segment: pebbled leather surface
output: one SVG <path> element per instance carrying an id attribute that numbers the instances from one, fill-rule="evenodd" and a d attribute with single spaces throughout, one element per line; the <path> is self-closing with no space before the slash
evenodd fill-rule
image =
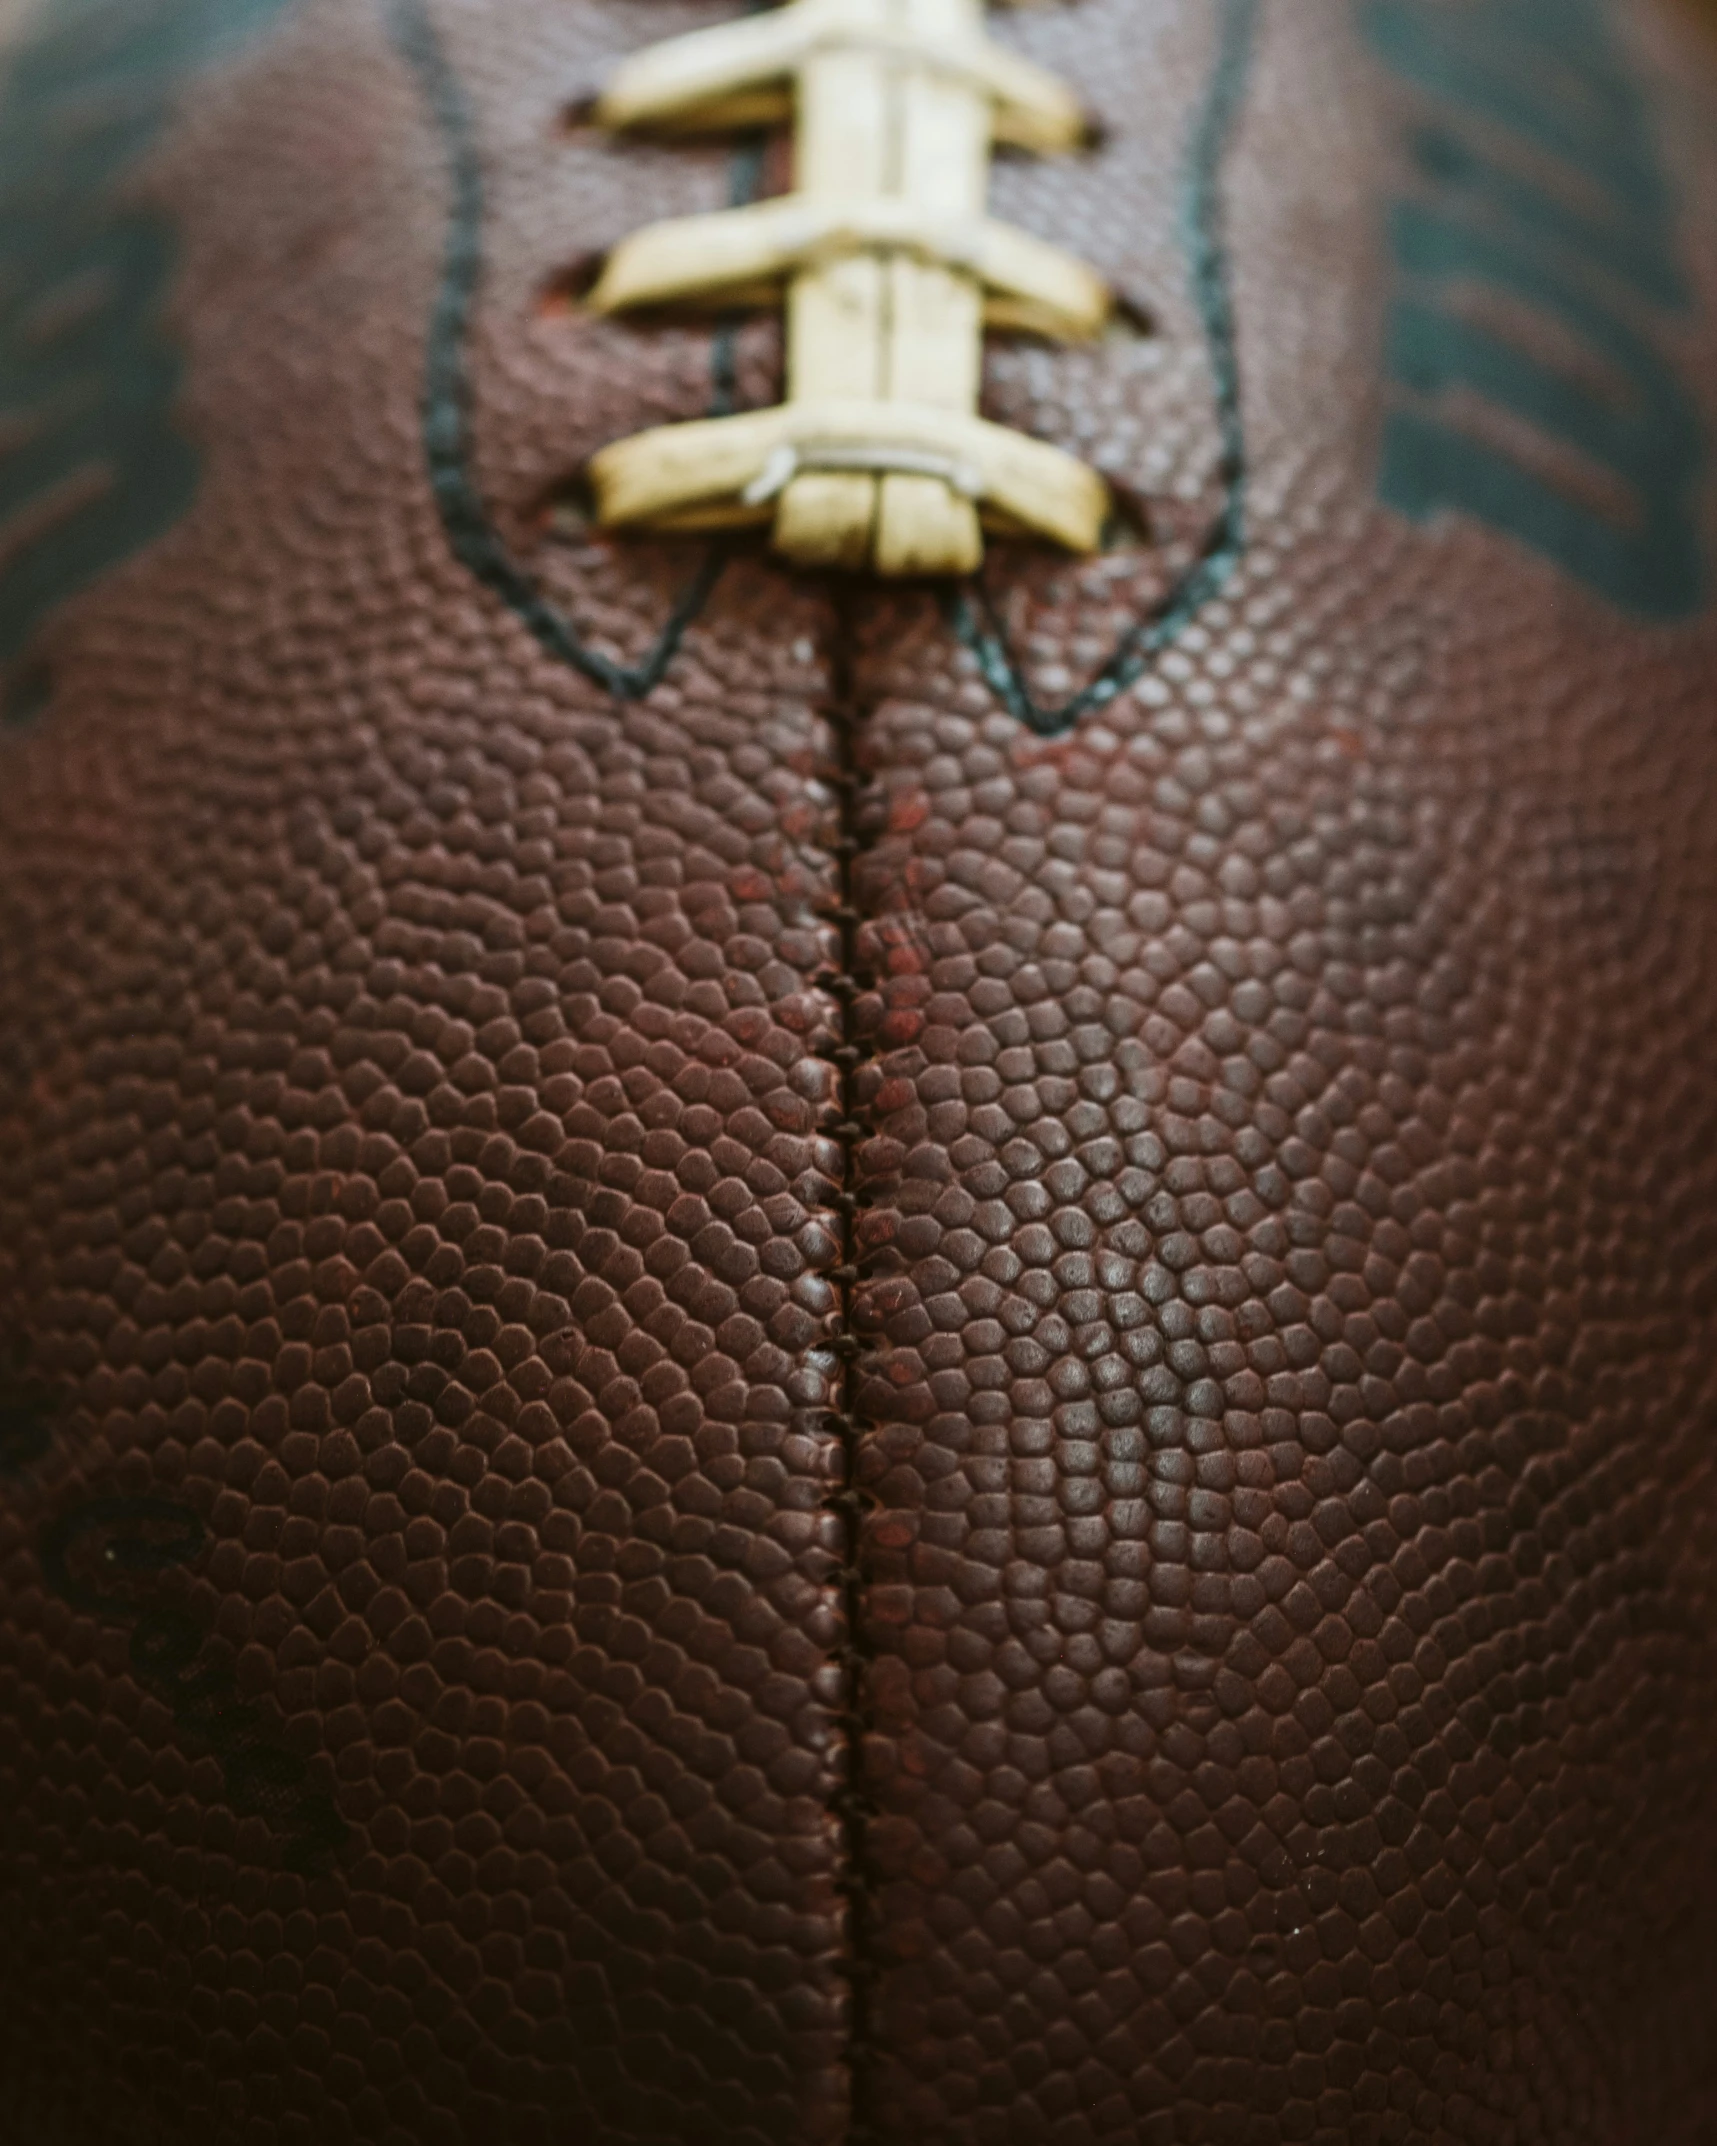
<path id="1" fill-rule="evenodd" d="M 550 657 L 450 559 L 422 472 L 418 382 L 445 221 L 443 158 L 376 13 L 312 6 L 237 71 L 208 81 L 146 180 L 184 219 L 178 305 L 208 475 L 188 523 L 65 619 L 52 714 L 4 748 L 4 1319 L 53 1434 L 0 1504 L 5 2134 L 21 2146 L 676 2138 L 694 2109 L 712 2137 L 818 2139 L 838 2112 L 831 1523 L 813 1344 L 828 1325 L 830 1232 L 812 1146 L 830 1072 L 812 1053 L 831 859 L 815 837 L 809 606 L 740 572 L 650 706 L 621 706 Z M 308 1878 L 283 1867 L 294 1811 L 243 1816 L 184 1694 L 221 1662 L 338 1808 L 348 1837 Z M 76 1614 L 44 1584 L 42 1528 L 111 1495 L 181 1502 L 209 1531 L 200 1560 L 111 1590 L 109 1615 Z M 192 1660 L 140 1678 L 131 1633 L 162 1602 L 209 1635 Z M 548 399 L 540 371 L 483 382 L 505 456 Z M 644 626 L 659 590 L 634 576 L 612 598 L 615 635 Z M 532 40 L 491 54 L 526 79 Z"/>
<path id="2" fill-rule="evenodd" d="M 1252 542 L 1238 577 L 1133 691 L 1047 742 L 1006 713 L 929 595 L 831 591 L 737 558 L 649 697 L 622 703 L 553 653 L 449 551 L 420 437 L 425 344 L 447 248 L 452 143 L 388 12 L 315 0 L 198 86 L 135 181 L 181 228 L 174 310 L 203 490 L 171 534 L 62 608 L 42 641 L 54 698 L 0 749 L 0 1914 L 0 2069 L 22 2146 L 691 2141 L 1210 2146 L 1295 2139 L 1698 2146 L 1716 2131 L 1714 1753 L 1717 637 L 1707 617 L 1646 629 L 1475 523 L 1413 528 L 1374 503 L 1389 197 L 1406 110 L 1337 0 L 1267 7 L 1226 188 L 1251 453 Z M 509 550 L 614 661 L 646 653 L 701 553 L 594 541 L 546 506 L 591 445 L 711 401 L 710 332 L 586 323 L 558 292 L 570 264 L 641 220 L 725 199 L 726 151 L 607 143 L 559 119 L 615 53 L 710 16 L 701 6 L 435 0 L 485 186 L 470 400 L 476 494 Z M 1035 689 L 1065 694 L 1199 544 L 1221 492 L 1210 374 L 1179 246 L 1179 155 L 1212 60 L 1212 17 L 1180 0 L 1084 0 L 1004 27 L 1080 84 L 1111 129 L 1089 160 L 998 169 L 997 209 L 1078 249 L 1155 312 L 1158 332 L 1070 355 L 996 348 L 989 407 L 1096 457 L 1147 504 L 1153 540 L 1083 565 L 1004 559 L 991 586 Z M 1680 354 L 1709 382 L 1717 191 L 1689 54 L 1654 8 L 1627 6 L 1701 292 Z M 773 330 L 746 323 L 733 345 L 739 399 L 772 395 Z"/>
<path id="3" fill-rule="evenodd" d="M 1709 625 L 1658 640 L 1504 567 L 1477 531 L 1424 537 L 1368 508 L 1366 416 L 1326 381 L 1365 381 L 1373 294 L 1332 265 L 1364 256 L 1372 201 L 1343 184 L 1373 128 L 1362 56 L 1269 16 L 1230 211 L 1258 476 L 1252 556 L 1135 698 L 1059 743 L 1030 744 L 942 658 L 930 617 L 896 604 L 864 633 L 856 675 L 872 779 L 858 906 L 875 916 L 860 1197 L 876 1271 L 852 1306 L 867 1346 L 862 1477 L 878 1508 L 865 1533 L 877 2135 L 942 2140 L 1705 2140 L 1717 2125 L 1711 1835 L 1717 1151 L 1713 639 Z M 1309 110 L 1344 119 L 1308 139 Z"/>

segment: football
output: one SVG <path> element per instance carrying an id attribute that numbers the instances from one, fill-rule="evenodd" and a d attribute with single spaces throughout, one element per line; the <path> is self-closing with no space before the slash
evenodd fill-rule
<path id="1" fill-rule="evenodd" d="M 7 0 L 0 8 L 0 2142 L 29 2146 L 1708 2146 L 1717 2138 L 1717 146 L 1717 35 L 1691 0 L 686 0 Z"/>

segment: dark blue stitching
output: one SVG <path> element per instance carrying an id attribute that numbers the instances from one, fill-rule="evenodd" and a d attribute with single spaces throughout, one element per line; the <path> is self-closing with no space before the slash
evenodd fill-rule
<path id="1" fill-rule="evenodd" d="M 546 598 L 511 554 L 488 514 L 470 471 L 472 439 L 468 341 L 482 268 L 483 178 L 467 101 L 433 28 L 423 0 L 396 0 L 392 19 L 396 44 L 415 70 L 447 151 L 453 195 L 442 273 L 430 323 L 426 360 L 422 436 L 434 497 L 452 552 L 473 575 L 502 599 L 551 655 L 569 664 L 619 699 L 641 699 L 661 680 L 687 629 L 708 600 L 727 562 L 729 547 L 714 542 L 674 605 L 655 645 L 638 665 L 620 665 L 586 644 L 570 621 Z M 733 320 L 724 320 L 717 328 L 712 355 L 712 416 L 730 412 L 734 396 Z M 736 204 L 755 198 L 761 174 L 761 142 L 749 137 L 735 153 L 731 193 Z"/>
<path id="2" fill-rule="evenodd" d="M 1031 695 L 986 583 L 976 583 L 976 600 L 957 587 L 944 600 L 949 626 L 976 657 L 985 680 L 1008 710 L 1040 737 L 1064 734 L 1083 715 L 1124 693 L 1226 585 L 1244 553 L 1247 462 L 1236 333 L 1225 236 L 1221 180 L 1250 66 L 1260 0 L 1224 0 L 1218 57 L 1188 153 L 1182 195 L 1182 230 L 1213 377 L 1224 499 L 1196 559 L 1157 606 L 1128 631 L 1091 682 L 1058 707 L 1045 709 Z M 394 0 L 395 41 L 418 75 L 448 152 L 454 194 L 443 271 L 429 332 L 422 436 L 438 510 L 454 555 L 513 610 L 546 650 L 621 699 L 640 699 L 658 683 L 724 570 L 729 547 L 713 542 L 644 661 L 620 666 L 589 646 L 510 555 L 470 476 L 470 387 L 466 348 L 481 270 L 482 178 L 468 105 L 429 20 L 425 0 Z M 712 416 L 733 409 L 733 320 L 719 326 L 712 354 Z M 761 144 L 753 137 L 737 151 L 731 197 L 736 203 L 755 198 L 761 171 Z"/>
<path id="3" fill-rule="evenodd" d="M 965 590 L 951 590 L 945 602 L 950 626 L 976 657 L 987 683 L 1010 712 L 1040 737 L 1064 734 L 1084 714 L 1113 700 L 1136 681 L 1153 658 L 1166 650 L 1228 582 L 1244 553 L 1247 462 L 1236 330 L 1228 266 L 1221 181 L 1252 57 L 1259 0 L 1224 0 L 1219 49 L 1208 92 L 1187 153 L 1182 196 L 1182 231 L 1211 367 L 1221 450 L 1223 501 L 1195 561 L 1151 612 L 1127 632 L 1092 681 L 1057 708 L 1044 708 L 1031 695 L 985 582 L 976 583 L 976 608 Z"/>

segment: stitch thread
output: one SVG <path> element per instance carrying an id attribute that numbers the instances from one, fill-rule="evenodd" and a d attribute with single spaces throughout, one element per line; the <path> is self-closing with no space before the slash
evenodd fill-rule
<path id="1" fill-rule="evenodd" d="M 874 1981 L 869 1830 L 877 1810 L 863 1779 L 867 1681 L 874 1654 L 867 1637 L 864 1616 L 863 1525 L 873 1500 L 859 1487 L 858 1361 L 865 1349 L 852 1324 L 853 1295 L 865 1256 L 858 1238 L 863 1202 L 855 1190 L 857 1146 L 869 1133 L 857 1092 L 859 1071 L 875 1054 L 860 1031 L 855 1003 L 875 980 L 862 961 L 858 934 L 864 918 L 853 898 L 856 859 L 868 847 L 858 802 L 867 782 L 857 760 L 857 736 L 863 717 L 853 682 L 851 596 L 839 601 L 832 701 L 824 712 L 834 744 L 833 762 L 820 775 L 836 796 L 836 835 L 828 845 L 835 862 L 837 899 L 821 913 L 837 934 L 837 963 L 817 979 L 837 1002 L 836 1041 L 825 1052 L 839 1076 L 835 1115 L 822 1129 L 841 1149 L 840 1179 L 829 1195 L 839 1220 L 839 1259 L 830 1274 L 837 1291 L 836 1332 L 827 1347 L 837 1366 L 826 1422 L 835 1447 L 836 1481 L 824 1505 L 838 1517 L 842 1542 L 839 1585 L 843 1639 L 837 1655 L 844 1689 L 839 1726 L 846 1771 L 830 1802 L 841 1836 L 842 1869 L 837 1882 L 846 1912 L 845 1978 L 847 1985 L 848 2146 L 867 2146 L 877 2136 L 872 2015 Z"/>
<path id="2" fill-rule="evenodd" d="M 1260 0 L 1223 0 L 1218 57 L 1187 158 L 1182 203 L 1182 230 L 1213 376 L 1224 496 L 1197 559 L 1156 607 L 1132 627 L 1089 683 L 1057 707 L 1044 708 L 1032 697 L 986 582 L 976 582 L 976 602 L 958 586 L 944 596 L 944 616 L 1002 705 L 1038 736 L 1055 737 L 1129 688 L 1227 584 L 1244 553 L 1247 452 L 1221 195 L 1222 174 L 1251 62 Z M 511 557 L 481 503 L 469 471 L 469 381 L 466 348 L 480 267 L 482 184 L 466 101 L 433 30 L 424 0 L 394 0 L 395 42 L 416 73 L 447 150 L 454 184 L 454 205 L 429 340 L 423 435 L 437 507 L 453 553 L 521 619 L 542 646 L 620 699 L 641 699 L 659 682 L 724 570 L 727 548 L 713 541 L 647 657 L 634 666 L 619 665 L 588 646 Z M 719 325 L 712 352 L 711 417 L 734 409 L 733 318 Z M 752 137 L 735 154 L 730 200 L 736 205 L 756 199 L 761 169 L 760 137 Z"/>
<path id="3" fill-rule="evenodd" d="M 1049 334 L 1090 334 L 1109 313 L 1109 296 L 1096 274 L 1048 243 L 982 217 L 992 143 L 1005 138 L 1045 152 L 1076 147 L 1085 125 L 1076 96 L 1054 76 L 984 36 L 981 0 L 787 0 L 787 4 L 652 44 L 622 64 L 596 101 L 597 121 L 616 128 L 729 125 L 762 107 L 792 117 L 795 190 L 774 204 L 651 225 L 614 248 L 591 300 L 600 309 L 780 286 L 785 312 L 786 393 L 781 407 L 712 423 L 658 425 L 605 446 L 589 464 L 598 520 L 616 528 L 748 527 L 767 502 L 771 547 L 797 565 L 910 576 L 963 574 L 983 558 L 983 528 L 1043 536 L 1078 553 L 1096 550 L 1111 501 L 1101 477 L 1067 452 L 976 417 L 987 299 L 1027 300 Z M 783 440 L 800 447 L 828 436 L 874 451 L 872 462 L 809 465 L 774 491 L 759 490 L 764 469 Z M 981 471 L 982 485 L 964 491 L 890 451 L 941 446 L 944 433 L 958 461 Z M 966 238 L 981 224 L 996 280 L 954 268 L 936 238 L 950 227 Z"/>
<path id="4" fill-rule="evenodd" d="M 1247 457 L 1236 331 L 1220 185 L 1254 49 L 1259 0 L 1223 0 L 1218 57 L 1187 156 L 1182 198 L 1182 230 L 1213 378 L 1223 499 L 1196 559 L 1154 609 L 1132 627 L 1089 683 L 1056 708 L 1041 707 L 1029 690 L 986 581 L 976 583 L 981 622 L 964 590 L 950 590 L 943 605 L 950 627 L 977 659 L 983 678 L 1009 712 L 1040 737 L 1062 736 L 1086 713 L 1111 702 L 1138 680 L 1154 657 L 1164 652 L 1229 581 L 1245 553 Z"/>
<path id="5" fill-rule="evenodd" d="M 675 602 L 653 648 L 636 665 L 619 664 L 584 642 L 574 624 L 545 596 L 510 552 L 484 506 L 471 473 L 469 338 L 482 267 L 483 182 L 468 103 L 432 24 L 425 0 L 396 0 L 391 16 L 395 43 L 415 72 L 448 156 L 453 198 L 441 276 L 431 318 L 426 357 L 422 435 L 433 495 L 446 537 L 456 558 L 518 617 L 545 650 L 623 701 L 643 698 L 661 681 L 688 628 L 712 595 L 730 554 L 727 545 L 711 542 L 698 569 Z M 727 319 L 718 327 L 712 357 L 711 416 L 727 415 L 734 402 L 733 322 Z M 734 152 L 729 190 L 736 206 L 755 197 L 761 171 L 761 149 L 750 137 Z"/>

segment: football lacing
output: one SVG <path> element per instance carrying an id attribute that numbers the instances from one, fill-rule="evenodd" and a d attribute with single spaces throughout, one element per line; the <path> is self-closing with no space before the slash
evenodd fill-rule
<path id="1" fill-rule="evenodd" d="M 589 468 L 597 515 L 607 525 L 679 529 L 771 524 L 774 547 L 800 565 L 869 569 L 886 575 L 967 573 L 982 560 L 981 528 L 1045 536 L 1076 552 L 1095 549 L 1110 505 L 1103 480 L 1069 453 L 976 416 L 985 324 L 1073 339 L 1098 333 L 1111 307 L 1102 279 L 1066 252 L 984 215 L 992 140 L 1049 152 L 1077 146 L 1086 129 L 1076 98 L 1055 77 L 983 36 L 980 0 L 792 0 L 789 6 L 648 47 L 620 68 L 597 104 L 597 120 L 613 127 L 720 129 L 794 118 L 796 191 L 780 199 L 646 227 L 614 248 L 590 299 L 600 313 L 663 303 L 731 306 L 785 288 L 787 401 L 775 409 L 652 429 L 600 450 Z"/>

